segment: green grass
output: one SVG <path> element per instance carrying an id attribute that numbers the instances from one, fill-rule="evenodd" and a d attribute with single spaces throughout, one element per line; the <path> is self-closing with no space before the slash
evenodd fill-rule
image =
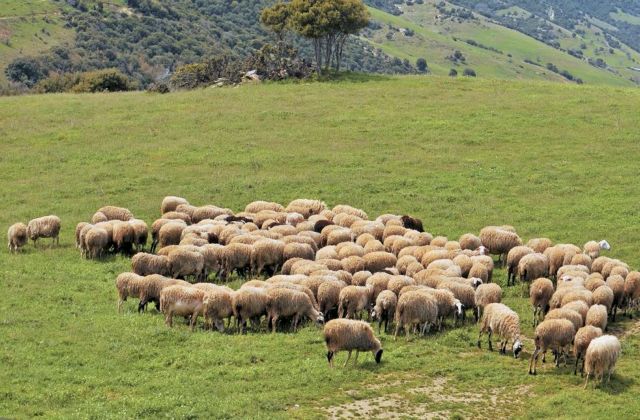
<path id="1" fill-rule="evenodd" d="M 618 73 L 615 73 L 594 67 L 583 61 L 539 41 L 522 33 L 496 24 L 476 13 L 476 20 L 464 20 L 460 22 L 449 19 L 442 21 L 435 6 L 438 1 L 430 0 L 421 5 L 403 6 L 404 15 L 394 16 L 380 10 L 369 8 L 372 17 L 383 25 L 382 29 L 373 31 L 373 36 L 364 39 L 391 55 L 414 62 L 420 56 L 427 60 L 431 72 L 437 75 L 446 75 L 451 68 L 457 68 L 460 74 L 465 67 L 473 68 L 479 76 L 493 78 L 546 80 L 566 82 L 565 78 L 546 69 L 547 63 L 554 63 L 560 70 L 565 70 L 589 84 L 604 84 L 624 86 L 634 86 L 629 78 L 637 75 L 627 68 L 635 64 L 626 55 L 627 51 L 631 58 L 640 59 L 638 53 L 625 46 L 614 54 L 609 54 L 607 45 L 603 37 L 592 38 L 593 48 L 605 46 L 607 51 L 603 57 Z M 565 29 L 557 27 L 562 48 L 577 48 L 584 39 L 572 38 L 571 33 Z M 386 38 L 389 23 L 397 28 L 410 28 L 416 33 L 412 36 L 406 36 L 396 31 L 391 41 Z M 466 58 L 466 64 L 455 64 L 446 58 L 456 50 L 460 50 Z M 465 40 L 472 40 L 503 52 L 502 54 L 467 44 Z M 524 59 L 540 63 L 541 67 L 525 63 Z M 596 57 L 594 53 L 588 55 Z"/>
<path id="2" fill-rule="evenodd" d="M 640 339 L 633 333 L 623 340 L 623 355 L 610 385 L 582 391 L 580 378 L 546 364 L 535 378 L 526 374 L 532 343 L 527 340 L 523 360 L 475 349 L 476 327 L 472 325 L 408 341 L 381 336 L 385 350 L 381 366 L 364 354 L 357 368 L 328 370 L 320 330 L 310 326 L 295 334 L 254 333 L 243 336 L 198 331 L 192 334 L 181 321 L 170 331 L 154 310 L 139 317 L 130 301 L 124 314 L 116 314 L 114 278 L 130 266 L 122 256 L 100 261 L 81 260 L 73 245 L 73 227 L 104 204 L 124 205 L 149 222 L 158 217 L 162 196 L 180 194 L 196 204 L 212 203 L 240 211 L 249 200 L 268 199 L 285 203 L 296 197 L 317 197 L 332 205 L 346 202 L 376 215 L 384 212 L 407 213 L 421 217 L 430 232 L 455 238 L 489 224 L 514 224 L 523 238 L 546 235 L 557 241 L 578 243 L 605 238 L 613 245 L 609 254 L 639 267 L 637 162 L 640 158 L 637 89 L 429 77 L 355 78 L 356 82 L 245 86 L 237 89 L 210 89 L 164 95 L 140 93 L 80 95 L 47 95 L 0 98 L 1 227 L 53 212 L 64 220 L 60 248 L 28 246 L 22 255 L 9 255 L 5 247 L 0 253 L 0 358 L 0 416 L 24 418 L 40 416 L 63 418 L 110 417 L 320 417 L 329 413 L 401 411 L 419 418 L 436 411 L 448 416 L 549 417 L 633 417 L 638 411 Z M 525 335 L 531 337 L 531 311 L 518 286 L 505 291 L 505 301 L 520 314 Z M 614 331 L 636 327 L 634 320 L 615 324 Z M 504 285 L 503 271 L 494 276 Z"/>
<path id="3" fill-rule="evenodd" d="M 629 23 L 635 25 L 640 25 L 640 17 L 626 13 L 618 9 L 615 13 L 611 11 L 610 15 L 613 19 Z"/>

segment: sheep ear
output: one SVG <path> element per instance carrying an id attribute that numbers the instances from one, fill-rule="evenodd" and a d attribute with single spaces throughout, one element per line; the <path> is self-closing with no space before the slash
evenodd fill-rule
<path id="1" fill-rule="evenodd" d="M 376 363 L 380 363 L 383 352 L 383 349 L 381 349 L 376 352 L 375 359 Z"/>

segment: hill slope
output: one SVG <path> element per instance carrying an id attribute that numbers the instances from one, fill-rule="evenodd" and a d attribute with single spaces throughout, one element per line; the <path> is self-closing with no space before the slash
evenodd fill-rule
<path id="1" fill-rule="evenodd" d="M 640 82 L 640 74 L 630 68 L 640 62 L 640 54 L 624 44 L 609 47 L 603 34 L 592 28 L 575 27 L 582 34 L 574 37 L 572 32 L 556 26 L 559 45 L 555 47 L 515 30 L 502 26 L 495 21 L 475 12 L 436 0 L 426 0 L 423 4 L 401 5 L 395 6 L 403 14 L 396 16 L 371 8 L 372 15 L 379 24 L 364 32 L 363 38 L 388 53 L 414 62 L 419 56 L 426 59 L 432 72 L 436 74 L 447 74 L 452 67 L 460 72 L 465 68 L 472 68 L 481 76 L 490 77 L 566 81 L 579 78 L 586 83 L 628 85 Z M 462 53 L 465 61 L 452 59 L 456 50 Z M 514 9 L 508 12 L 514 14 L 518 11 Z"/>
<path id="2" fill-rule="evenodd" d="M 549 359 L 535 378 L 526 374 L 532 347 L 532 311 L 519 286 L 505 289 L 503 301 L 518 311 L 526 341 L 520 360 L 476 348 L 477 326 L 471 322 L 455 329 L 450 321 L 443 332 L 412 340 L 381 334 L 385 351 L 382 365 L 375 365 L 369 354 L 361 354 L 358 368 L 328 370 L 321 330 L 311 325 L 294 334 L 190 332 L 179 318 L 171 331 L 154 309 L 140 316 L 130 298 L 122 315 L 116 312 L 115 276 L 130 267 L 129 259 L 117 256 L 98 261 L 81 259 L 74 245 L 74 226 L 104 204 L 124 205 L 149 223 L 158 216 L 161 198 L 172 193 L 186 197 L 194 204 L 212 203 L 239 211 L 251 200 L 264 199 L 285 203 L 297 197 L 323 198 L 329 205 L 348 203 L 375 215 L 388 212 L 413 214 L 424 219 L 426 230 L 454 238 L 488 224 L 514 224 L 525 239 L 544 235 L 558 242 L 581 243 L 605 237 L 613 246 L 608 255 L 626 260 L 633 268 L 640 267 L 637 201 L 640 185 L 634 183 L 640 152 L 637 110 L 640 94 L 636 89 L 430 77 L 391 78 L 377 77 L 363 83 L 266 85 L 154 95 L 139 92 L 122 94 L 48 95 L 0 98 L 0 197 L 0 226 L 54 212 L 64 220 L 60 247 L 50 249 L 44 244 L 16 256 L 0 250 L 1 330 L 0 412 L 10 417 L 232 417 L 271 418 L 320 416 L 329 412 L 374 415 L 391 409 L 423 418 L 429 413 L 449 417 L 525 417 L 529 416 L 602 418 L 615 411 L 622 418 L 632 418 L 639 410 L 640 338 L 636 332 L 625 335 L 621 359 L 609 385 L 583 390 L 571 367 L 555 369 Z M 618 335 L 638 324 L 622 317 L 609 331 Z M 505 287 L 505 272 L 497 269 L 493 279 Z"/>

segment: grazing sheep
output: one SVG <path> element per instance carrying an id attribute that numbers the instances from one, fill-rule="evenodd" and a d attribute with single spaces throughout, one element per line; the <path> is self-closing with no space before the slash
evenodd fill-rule
<path id="1" fill-rule="evenodd" d="M 170 245 L 177 245 L 180 243 L 182 232 L 187 226 L 184 222 L 180 221 L 173 220 L 166 223 L 161 226 L 158 232 L 158 236 L 157 245 L 160 249 Z"/>
<path id="2" fill-rule="evenodd" d="M 627 269 L 628 270 L 629 268 L 627 264 L 619 260 L 615 259 L 613 259 L 606 263 L 602 269 L 601 275 L 602 274 L 604 279 L 607 280 L 610 275 L 615 274 L 616 274 L 612 271 L 618 267 L 622 267 Z M 626 274 L 624 274 L 617 272 L 618 275 L 626 276 Z"/>
<path id="3" fill-rule="evenodd" d="M 592 340 L 598 337 L 602 336 L 603 333 L 601 329 L 590 325 L 586 325 L 577 331 L 574 340 L 574 354 L 575 358 L 574 375 L 578 374 L 577 373 L 578 366 L 580 359 L 584 356 L 589 345 Z M 584 358 L 583 363 L 581 369 L 581 376 L 583 376 L 584 370 Z"/>
<path id="4" fill-rule="evenodd" d="M 587 267 L 587 268 L 590 272 L 592 261 L 592 259 L 587 255 L 582 253 L 578 253 L 573 256 L 570 262 L 570 265 L 574 265 Z"/>
<path id="5" fill-rule="evenodd" d="M 536 368 L 538 359 L 541 352 L 543 353 L 543 363 L 545 360 L 546 352 L 550 347 L 556 356 L 556 367 L 559 367 L 561 354 L 565 354 L 565 365 L 566 363 L 566 355 L 565 348 L 569 346 L 573 341 L 576 331 L 574 324 L 570 321 L 566 319 L 550 319 L 542 322 L 536 327 L 534 340 L 535 348 L 530 361 L 529 370 L 529 375 L 536 375 Z"/>
<path id="6" fill-rule="evenodd" d="M 335 281 L 324 281 L 318 288 L 317 295 L 317 299 L 320 311 L 326 320 L 334 318 L 338 316 L 339 298 L 341 290 L 345 288 L 347 284 L 339 279 Z"/>
<path id="7" fill-rule="evenodd" d="M 233 214 L 230 210 L 211 205 L 204 205 L 206 206 L 196 207 L 190 215 L 191 217 L 192 223 L 197 223 L 203 220 L 208 219 L 214 219 L 219 216 L 224 215 L 232 216 Z"/>
<path id="8" fill-rule="evenodd" d="M 256 241 L 253 245 L 251 252 L 251 262 L 252 272 L 257 275 L 259 275 L 266 269 L 272 273 L 276 273 L 284 261 L 284 257 L 285 243 L 279 240 L 265 239 L 267 238 Z"/>
<path id="9" fill-rule="evenodd" d="M 351 319 L 357 316 L 361 320 L 361 312 L 364 310 L 369 310 L 373 305 L 373 287 L 369 286 L 356 286 L 350 285 L 345 287 L 339 292 L 338 317 L 341 318 L 345 317 Z"/>
<path id="10" fill-rule="evenodd" d="M 507 287 L 511 284 L 515 284 L 516 274 L 519 262 L 526 255 L 534 253 L 533 249 L 527 246 L 516 246 L 509 251 L 507 255 L 507 266 L 508 276 Z"/>
<path id="11" fill-rule="evenodd" d="M 586 374 L 586 378 L 584 388 L 586 388 L 592 373 L 597 381 L 600 377 L 600 383 L 604 383 L 604 376 L 607 375 L 607 382 L 610 382 L 610 377 L 614 370 L 618 359 L 621 353 L 621 346 L 618 338 L 612 335 L 605 335 L 593 339 L 590 343 L 586 351 L 583 370 Z"/>
<path id="12" fill-rule="evenodd" d="M 27 235 L 31 241 L 32 240 L 35 248 L 36 242 L 39 238 L 52 238 L 52 242 L 59 246 L 59 234 L 61 227 L 61 222 L 60 218 L 54 215 L 49 215 L 30 220 L 27 226 Z"/>
<path id="13" fill-rule="evenodd" d="M 338 253 L 338 259 L 342 260 L 343 259 L 352 256 L 357 256 L 362 257 L 365 255 L 365 251 L 363 247 L 354 243 L 348 242 L 344 242 L 337 245 L 336 250 Z"/>
<path id="14" fill-rule="evenodd" d="M 492 282 L 492 276 L 494 267 L 494 263 L 492 258 L 488 255 L 478 254 L 480 255 L 475 255 L 471 256 L 472 264 L 478 262 L 479 262 L 485 265 L 488 271 L 489 275 L 488 282 Z"/>
<path id="15" fill-rule="evenodd" d="M 585 325 L 590 325 L 602 329 L 602 331 L 606 331 L 607 327 L 608 315 L 608 311 L 605 305 L 599 304 L 593 304 L 589 309 L 586 316 Z"/>
<path id="16" fill-rule="evenodd" d="M 475 250 L 482 246 L 482 242 L 479 237 L 470 233 L 467 233 L 462 235 L 459 239 L 460 248 L 464 250 L 464 249 L 471 250 Z"/>
<path id="17" fill-rule="evenodd" d="M 606 240 L 601 240 L 600 242 L 592 241 L 585 243 L 582 251 L 592 259 L 595 259 L 599 257 L 600 252 L 602 249 L 606 250 L 610 250 L 611 248 L 609 244 Z"/>
<path id="18" fill-rule="evenodd" d="M 355 286 L 365 286 L 368 278 L 371 277 L 372 273 L 368 271 L 361 271 L 354 273 L 352 276 L 352 280 L 351 284 Z"/>
<path id="19" fill-rule="evenodd" d="M 590 306 L 586 302 L 582 300 L 575 300 L 563 305 L 561 309 L 569 309 L 579 313 L 582 318 L 582 325 L 585 325 L 587 313 Z"/>
<path id="20" fill-rule="evenodd" d="M 436 289 L 426 288 L 423 286 L 418 286 L 417 290 L 426 294 L 434 298 L 437 304 L 438 311 L 437 322 L 436 324 L 439 332 L 441 330 L 444 319 L 452 315 L 453 315 L 455 321 L 462 318 L 464 314 L 462 303 L 456 298 L 455 294 L 451 290 L 444 288 Z M 404 287 L 414 287 L 412 285 Z M 400 296 L 403 293 L 399 293 Z"/>
<path id="21" fill-rule="evenodd" d="M 484 283 L 489 283 L 489 274 L 488 270 L 485 265 L 479 262 L 475 262 L 472 266 L 467 275 L 467 277 L 472 278 L 478 278 Z"/>
<path id="22" fill-rule="evenodd" d="M 245 276 L 251 265 L 252 246 L 250 245 L 238 243 L 233 243 L 225 246 L 223 255 L 224 267 L 224 272 L 223 277 L 226 278 L 235 271 L 241 276 Z"/>
<path id="23" fill-rule="evenodd" d="M 590 307 L 593 303 L 593 293 L 582 287 L 573 287 L 570 291 L 563 295 L 560 304 L 562 307 L 569 303 L 575 301 L 583 301 Z"/>
<path id="24" fill-rule="evenodd" d="M 165 276 L 171 275 L 168 257 L 141 252 L 134 255 L 131 260 L 132 271 L 139 275 L 144 276 L 152 274 L 159 274 Z"/>
<path id="25" fill-rule="evenodd" d="M 109 243 L 109 238 L 108 233 L 105 229 L 98 227 L 94 226 L 87 231 L 84 240 L 84 244 L 86 255 L 90 258 L 100 258 L 107 251 Z"/>
<path id="26" fill-rule="evenodd" d="M 387 283 L 387 288 L 393 292 L 397 295 L 399 295 L 401 289 L 406 286 L 411 285 L 415 285 L 416 281 L 412 278 L 407 276 L 399 275 L 392 275 L 389 280 L 388 285 Z"/>
<path id="27" fill-rule="evenodd" d="M 280 204 L 275 202 L 259 201 L 255 201 L 246 205 L 244 212 L 248 213 L 253 213 L 255 214 L 261 211 L 267 210 L 275 212 L 284 212 L 285 208 Z"/>
<path id="28" fill-rule="evenodd" d="M 139 219 L 133 219 L 129 221 L 129 223 L 133 230 L 133 244 L 136 250 L 142 250 L 146 245 L 148 238 L 148 228 L 147 224 L 143 221 Z"/>
<path id="29" fill-rule="evenodd" d="M 325 342 L 327 347 L 327 358 L 330 368 L 334 366 L 333 362 L 335 355 L 342 350 L 350 352 L 344 366 L 346 366 L 351 356 L 352 351 L 356 350 L 355 364 L 357 360 L 360 351 L 371 351 L 374 356 L 376 363 L 380 363 L 383 352 L 380 341 L 375 336 L 373 330 L 368 323 L 362 321 L 358 321 L 343 319 L 336 319 L 330 321 L 325 325 L 323 333 Z"/>
<path id="30" fill-rule="evenodd" d="M 324 323 L 323 315 L 315 309 L 308 295 L 302 292 L 285 288 L 269 288 L 267 291 L 268 298 L 266 307 L 267 309 L 267 316 L 272 326 L 272 333 L 276 333 L 277 322 L 280 317 L 293 317 L 293 331 L 296 332 L 300 317 L 305 316 L 314 321 L 320 324 Z"/>
<path id="31" fill-rule="evenodd" d="M 163 289 L 160 294 L 160 309 L 165 315 L 165 322 L 167 326 L 172 327 L 172 323 L 173 315 L 184 316 L 190 316 L 190 330 L 194 331 L 198 316 L 203 313 L 204 301 L 206 294 L 203 290 L 189 286 L 173 285 Z"/>
<path id="32" fill-rule="evenodd" d="M 464 321 L 466 318 L 466 310 L 471 310 L 475 313 L 476 312 L 475 299 L 475 289 L 464 280 L 460 279 L 455 280 L 454 279 L 441 282 L 437 285 L 437 289 L 446 289 L 452 292 L 454 296 L 459 302 L 458 302 L 461 306 L 456 305 L 456 319 L 460 319 Z"/>
<path id="33" fill-rule="evenodd" d="M 133 246 L 135 238 L 134 228 L 127 222 L 117 221 L 113 223 L 113 241 L 116 252 L 120 252 L 126 255 L 131 255 L 133 251 Z"/>
<path id="34" fill-rule="evenodd" d="M 602 273 L 604 266 L 608 263 L 614 260 L 610 258 L 605 256 L 600 256 L 594 259 L 593 258 L 591 269 L 592 273 Z"/>
<path id="35" fill-rule="evenodd" d="M 397 296 L 392 291 L 384 290 L 377 296 L 375 305 L 372 314 L 372 319 L 378 320 L 378 332 L 380 333 L 382 323 L 384 322 L 385 326 L 385 333 L 387 333 L 389 320 L 392 320 L 394 316 L 398 300 Z"/>
<path id="36" fill-rule="evenodd" d="M 480 231 L 479 237 L 481 240 L 483 246 L 486 247 L 489 253 L 499 255 L 499 261 L 504 261 L 508 252 L 516 246 L 522 245 L 522 241 L 515 231 L 505 230 L 505 227 L 495 226 L 487 226 Z"/>
<path id="37" fill-rule="evenodd" d="M 8 232 L 8 247 L 10 252 L 17 252 L 28 242 L 27 227 L 24 223 L 15 223 L 9 227 Z"/>
<path id="38" fill-rule="evenodd" d="M 576 331 L 583 326 L 583 320 L 581 315 L 577 312 L 573 310 L 564 307 L 550 310 L 545 316 L 545 320 L 558 319 L 564 319 L 569 320 L 573 324 Z"/>
<path id="39" fill-rule="evenodd" d="M 184 213 L 188 215 L 191 219 L 192 218 L 194 213 L 197 208 L 197 207 L 194 206 L 189 204 L 180 204 L 176 207 L 175 211 L 180 213 Z"/>
<path id="40" fill-rule="evenodd" d="M 476 311 L 474 313 L 475 317 L 475 321 L 478 322 L 481 316 L 483 311 L 486 306 L 492 303 L 501 303 L 502 295 L 502 290 L 500 286 L 494 283 L 490 283 L 486 284 L 480 284 L 475 291 L 475 297 L 474 295 Z"/>
<path id="41" fill-rule="evenodd" d="M 322 241 L 326 245 L 336 245 L 343 242 L 353 242 L 354 237 L 354 233 L 350 229 L 338 227 L 337 229 L 333 229 L 329 231 L 326 237 L 326 241 Z M 324 228 L 323 233 L 324 235 Z"/>
<path id="42" fill-rule="evenodd" d="M 108 217 L 103 213 L 99 211 L 95 213 L 94 213 L 91 218 L 91 223 L 93 224 L 97 224 L 97 223 L 109 221 Z"/>
<path id="43" fill-rule="evenodd" d="M 420 291 L 410 291 L 402 294 L 398 300 L 395 317 L 396 328 L 394 334 L 394 340 L 396 340 L 398 332 L 404 327 L 408 338 L 411 329 L 418 326 L 420 335 L 424 335 L 428 333 L 431 325 L 436 325 L 438 321 L 438 304 L 434 297 Z"/>
<path id="44" fill-rule="evenodd" d="M 518 266 L 518 271 L 521 282 L 529 283 L 538 278 L 549 276 L 549 259 L 544 254 L 536 253 L 524 255 L 520 260 Z"/>
<path id="45" fill-rule="evenodd" d="M 134 218 L 134 216 L 132 212 L 126 208 L 113 206 L 105 206 L 100 208 L 97 212 L 101 213 L 108 219 L 106 220 L 111 220 L 128 221 Z"/>
<path id="46" fill-rule="evenodd" d="M 550 247 L 553 246 L 553 242 L 548 238 L 532 238 L 534 239 L 530 239 L 527 243 L 526 246 L 534 250 L 534 252 L 539 253 L 544 253 L 545 250 Z"/>
<path id="47" fill-rule="evenodd" d="M 401 216 L 401 220 L 403 227 L 414 230 L 420 232 L 424 232 L 423 223 L 419 218 L 414 217 L 407 215 Z"/>
<path id="48" fill-rule="evenodd" d="M 285 211 L 289 213 L 296 212 L 302 214 L 306 218 L 312 215 L 319 214 L 326 209 L 326 204 L 318 200 L 304 199 L 295 199 L 286 206 Z"/>
<path id="49" fill-rule="evenodd" d="M 182 204 L 189 205 L 188 201 L 184 198 L 175 196 L 165 196 L 161 203 L 161 215 L 166 213 L 175 211 L 178 206 Z"/>
<path id="50" fill-rule="evenodd" d="M 381 272 L 385 269 L 389 267 L 394 267 L 397 263 L 397 258 L 394 254 L 387 252 L 381 251 L 376 252 L 372 252 L 368 253 L 363 256 L 364 261 L 366 270 L 373 273 L 377 272 Z"/>
<path id="51" fill-rule="evenodd" d="M 234 293 L 232 297 L 233 312 L 238 326 L 238 330 L 244 334 L 246 330 L 247 321 L 250 321 L 253 328 L 258 329 L 261 317 L 267 314 L 267 309 L 268 297 L 266 288 L 244 287 Z"/>
<path id="52" fill-rule="evenodd" d="M 520 337 L 520 332 L 519 317 L 517 313 L 502 303 L 492 303 L 485 306 L 483 315 L 480 322 L 478 342 L 477 341 L 478 348 L 481 348 L 481 338 L 484 333 L 488 333 L 488 342 L 489 350 L 493 352 L 491 338 L 494 333 L 501 337 L 500 350 L 500 354 L 506 354 L 506 347 L 509 341 L 511 341 L 514 358 L 517 358 L 523 347 Z"/>
<path id="53" fill-rule="evenodd" d="M 153 302 L 157 309 L 161 310 L 160 299 L 160 294 L 163 289 L 170 286 L 178 285 L 191 287 L 190 283 L 182 280 L 169 278 L 155 274 L 142 277 L 138 285 L 139 294 L 140 300 L 138 306 L 138 311 L 141 312 L 145 311 L 148 303 Z"/>
<path id="54" fill-rule="evenodd" d="M 614 298 L 611 307 L 610 313 L 612 317 L 613 322 L 615 322 L 617 311 L 619 307 L 622 307 L 624 296 L 624 278 L 619 275 L 612 275 L 607 278 L 605 284 L 612 290 Z"/>
<path id="55" fill-rule="evenodd" d="M 530 295 L 530 301 L 533 307 L 533 324 L 534 328 L 538 324 L 540 317 L 546 315 L 550 308 L 550 304 L 549 303 L 554 293 L 553 283 L 549 279 L 542 277 L 532 282 L 529 293 Z"/>
<path id="56" fill-rule="evenodd" d="M 461 277 L 469 277 L 469 272 L 473 266 L 473 262 L 469 256 L 464 254 L 460 254 L 453 258 L 453 263 L 460 267 L 461 273 Z M 487 276 L 488 274 L 488 268 L 487 270 Z"/>
<path id="57" fill-rule="evenodd" d="M 204 258 L 202 253 L 192 251 L 183 247 L 180 247 L 170 253 L 167 258 L 170 271 L 174 278 L 187 278 L 188 276 L 192 276 L 197 280 L 204 281 Z"/>
<path id="58" fill-rule="evenodd" d="M 80 222 L 76 225 L 75 234 L 75 242 L 76 248 L 81 249 L 81 242 L 80 238 L 82 230 L 87 226 L 90 224 L 86 222 Z M 25 226 L 25 239 L 26 237 L 26 224 Z M 25 242 L 26 244 L 26 239 Z"/>
<path id="59" fill-rule="evenodd" d="M 444 248 L 444 247 L 448 241 L 448 238 L 444 236 L 435 236 L 430 243 L 432 246 L 440 248 Z"/>
<path id="60" fill-rule="evenodd" d="M 117 309 L 120 314 L 123 302 L 125 302 L 129 296 L 140 298 L 140 288 L 142 284 L 142 277 L 134 273 L 129 272 L 125 272 L 118 275 L 115 282 L 118 295 Z"/>
<path id="61" fill-rule="evenodd" d="M 365 260 L 361 257 L 355 256 L 351 256 L 341 260 L 342 269 L 352 274 L 353 274 L 359 271 L 365 271 L 366 267 L 365 264 Z"/>
<path id="62" fill-rule="evenodd" d="M 355 216 L 363 220 L 369 219 L 367 213 L 360 209 L 347 205 L 336 205 L 332 210 L 335 215 L 343 214 L 347 214 Z"/>
<path id="63" fill-rule="evenodd" d="M 598 288 L 601 286 L 605 285 L 605 283 L 601 276 L 599 277 L 592 275 L 586 279 L 584 285 L 585 288 L 590 291 L 593 292 Z M 596 274 L 600 274 L 598 273 L 593 273 Z"/>
<path id="64" fill-rule="evenodd" d="M 160 220 L 179 220 L 184 222 L 189 225 L 192 223 L 191 216 L 190 218 L 189 214 L 180 212 L 173 211 L 171 212 L 167 212 L 162 215 L 162 219 L 157 219 Z"/>
<path id="65" fill-rule="evenodd" d="M 207 291 L 206 295 L 203 302 L 203 312 L 205 320 L 205 325 L 210 327 L 214 325 L 219 332 L 224 332 L 224 320 L 229 319 L 230 324 L 230 318 L 233 314 L 233 293 L 221 287 L 218 287 L 214 290 Z"/>
<path id="66" fill-rule="evenodd" d="M 625 277 L 624 288 L 624 295 L 623 300 L 626 304 L 625 313 L 631 317 L 631 309 L 637 306 L 638 301 L 640 298 L 640 272 L 636 271 L 632 271 Z"/>

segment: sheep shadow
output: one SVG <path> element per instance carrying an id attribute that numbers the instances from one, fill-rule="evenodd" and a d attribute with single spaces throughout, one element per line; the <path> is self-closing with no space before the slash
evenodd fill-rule
<path id="1" fill-rule="evenodd" d="M 609 395 L 617 395 L 622 394 L 628 391 L 636 382 L 633 378 L 626 376 L 621 376 L 614 372 L 611 377 L 610 381 L 601 383 L 593 380 L 593 377 L 589 380 L 589 384 L 587 386 L 587 390 L 590 389 L 596 390 L 596 389 Z M 584 382 L 583 380 L 580 384 L 581 387 Z"/>

